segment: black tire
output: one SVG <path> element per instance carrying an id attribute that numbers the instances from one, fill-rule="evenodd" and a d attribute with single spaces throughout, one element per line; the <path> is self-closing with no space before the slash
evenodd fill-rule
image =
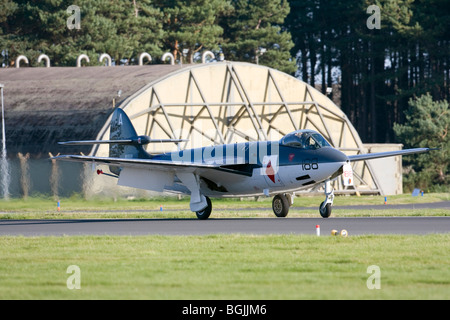
<path id="1" fill-rule="evenodd" d="M 208 219 L 212 211 L 212 204 L 210 199 L 208 198 L 210 197 L 205 196 L 207 203 L 207 207 L 201 211 L 196 212 L 196 215 L 199 220 L 204 220 Z"/>
<path id="2" fill-rule="evenodd" d="M 289 201 L 286 196 L 282 194 L 277 194 L 273 199 L 272 203 L 272 207 L 274 214 L 278 217 L 286 217 L 289 211 L 290 204 Z"/>
<path id="3" fill-rule="evenodd" d="M 319 208 L 319 211 L 320 215 L 324 218 L 328 218 L 331 214 L 332 208 L 331 210 L 331 205 L 330 203 L 326 204 L 325 208 L 323 210 L 321 209 L 324 202 L 322 202 Z"/>

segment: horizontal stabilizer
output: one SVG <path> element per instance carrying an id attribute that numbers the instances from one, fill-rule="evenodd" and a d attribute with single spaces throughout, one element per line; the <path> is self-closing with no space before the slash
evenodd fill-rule
<path id="1" fill-rule="evenodd" d="M 58 144 L 63 145 L 85 145 L 106 144 L 114 144 L 137 145 L 145 145 L 151 143 L 177 143 L 190 141 L 186 139 L 151 139 L 147 136 L 140 136 L 133 139 L 111 140 L 90 140 L 76 141 L 58 142 Z"/>
<path id="2" fill-rule="evenodd" d="M 190 141 L 187 139 L 151 139 L 147 142 L 150 143 L 174 143 L 185 142 Z"/>
<path id="3" fill-rule="evenodd" d="M 132 140 L 130 139 L 128 140 L 90 140 L 76 141 L 58 142 L 58 144 L 63 145 L 85 145 L 104 144 L 113 144 L 111 143 L 118 144 L 132 144 Z"/>

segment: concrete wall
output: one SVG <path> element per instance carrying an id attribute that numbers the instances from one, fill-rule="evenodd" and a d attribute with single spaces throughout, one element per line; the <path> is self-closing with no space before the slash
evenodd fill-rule
<path id="1" fill-rule="evenodd" d="M 376 173 L 379 182 L 379 186 L 382 195 L 395 195 L 403 193 L 402 182 L 402 156 L 397 156 L 371 160 L 369 161 Z M 370 153 L 402 150 L 403 144 L 365 144 L 365 146 Z"/>

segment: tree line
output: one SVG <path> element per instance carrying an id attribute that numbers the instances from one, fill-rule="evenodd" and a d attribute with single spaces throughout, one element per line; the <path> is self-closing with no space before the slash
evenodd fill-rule
<path id="1" fill-rule="evenodd" d="M 335 83 L 339 85 L 340 101 L 343 111 L 347 114 L 365 142 L 395 142 L 393 123 L 404 123 L 409 99 L 414 96 L 418 97 L 429 92 L 435 100 L 450 99 L 450 8 L 447 1 L 439 0 L 424 0 L 420 1 L 406 0 L 349 1 L 345 0 L 328 1 L 324 0 L 290 0 L 291 11 L 285 22 L 291 33 L 295 46 L 292 52 L 296 54 L 299 68 L 298 73 L 311 84 L 322 83 L 322 92 Z M 369 28 L 367 21 L 371 16 L 367 12 L 367 8 L 374 3 L 379 9 L 381 29 Z"/>
<path id="2" fill-rule="evenodd" d="M 248 1 L 210 0 L 125 0 L 120 1 L 102 0 L 93 1 L 85 0 L 43 0 L 39 1 L 19 0 L 4 0 L 0 7 L 0 44 L 4 64 L 12 65 L 16 56 L 23 54 L 35 61 L 39 54 L 44 53 L 51 57 L 53 66 L 74 66 L 78 55 L 82 53 L 87 54 L 94 65 L 99 53 L 108 53 L 117 64 L 128 63 L 137 63 L 137 56 L 143 52 L 148 52 L 158 63 L 163 53 L 170 51 L 181 63 L 193 63 L 200 55 L 201 51 L 206 50 L 225 54 L 226 59 L 256 62 L 268 65 L 292 74 L 296 69 L 295 62 L 291 57 L 290 49 L 294 46 L 288 31 L 284 30 L 283 23 L 289 11 L 288 0 L 260 0 Z M 80 13 L 79 29 L 70 27 L 75 18 L 71 18 L 70 6 L 78 6 Z M 265 48 L 265 54 L 261 55 L 261 48 Z"/>
<path id="3" fill-rule="evenodd" d="M 94 66 L 99 53 L 108 53 L 116 63 L 137 64 L 137 56 L 142 52 L 149 52 L 157 63 L 164 52 L 170 51 L 181 63 L 193 63 L 204 49 L 218 54 L 222 52 L 227 60 L 247 61 L 269 66 L 294 75 L 325 93 L 327 87 L 337 86 L 340 104 L 365 142 L 385 142 L 396 141 L 392 124 L 404 122 L 409 98 L 429 92 L 435 100 L 450 99 L 450 9 L 445 0 L 245 0 L 126 0 L 119 1 L 103 0 L 92 1 L 86 0 L 3 0 L 0 6 L 0 46 L 3 66 L 11 66 L 18 55 L 23 54 L 30 58 L 30 65 L 37 64 L 36 59 L 42 52 L 49 55 L 54 66 L 75 66 L 78 55 L 86 53 Z M 379 8 L 380 28 L 369 29 L 367 21 L 370 17 L 366 10 L 372 4 Z M 68 28 L 71 13 L 67 10 L 72 4 L 80 8 L 80 28 Z"/>
<path id="4" fill-rule="evenodd" d="M 408 121 L 407 113 L 411 106 L 411 99 L 420 97 L 428 93 L 434 101 L 447 101 L 450 97 L 450 7 L 447 0 L 203 0 L 39 0 L 3 0 L 0 4 L 0 57 L 4 66 L 11 66 L 18 55 L 23 54 L 30 58 L 30 65 L 37 65 L 36 59 L 42 52 L 50 56 L 54 66 L 75 66 L 77 57 L 82 53 L 89 55 L 92 66 L 96 65 L 99 53 L 108 53 L 117 64 L 137 64 L 137 56 L 143 52 L 149 52 L 157 64 L 163 53 L 170 51 L 180 63 L 195 63 L 205 49 L 217 54 L 223 53 L 226 60 L 253 62 L 275 68 L 293 75 L 326 93 L 328 87 L 335 87 L 331 96 L 348 116 L 364 142 L 396 142 L 398 138 L 393 128 L 395 123 L 403 125 Z M 69 7 L 74 5 L 80 9 L 79 28 L 68 28 L 74 19 Z M 441 134 L 445 139 L 447 127 L 441 124 Z M 444 118 L 448 117 L 448 111 L 444 111 Z"/>

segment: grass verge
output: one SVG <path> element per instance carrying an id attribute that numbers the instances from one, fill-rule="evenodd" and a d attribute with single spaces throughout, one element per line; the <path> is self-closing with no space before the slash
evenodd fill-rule
<path id="1" fill-rule="evenodd" d="M 64 218 L 71 219 L 94 218 L 195 218 L 195 214 L 189 210 L 189 198 L 185 197 L 180 200 L 173 197 L 159 197 L 147 199 L 133 199 L 129 200 L 122 198 L 115 199 L 103 197 L 86 200 L 80 197 L 75 197 L 60 199 L 60 211 L 57 210 L 57 203 L 54 199 L 35 197 L 31 197 L 26 200 L 22 199 L 0 200 L 0 219 L 59 219 Z M 262 198 L 257 201 L 246 198 L 242 200 L 236 199 L 213 199 L 213 209 L 212 218 L 241 217 L 273 217 L 272 206 L 272 198 Z M 333 209 L 333 216 L 390 216 L 394 215 L 407 216 L 443 216 L 450 214 L 450 210 L 442 209 L 386 210 L 355 210 L 349 209 L 345 210 Z M 323 196 L 309 196 L 305 197 L 296 197 L 288 217 L 318 217 L 318 206 L 323 200 Z M 390 204 L 411 204 L 444 201 L 450 200 L 450 194 L 427 194 L 422 197 L 411 197 L 411 195 L 404 195 L 392 196 L 388 198 L 388 209 Z M 384 205 L 384 196 L 336 196 L 334 206 L 347 205 L 376 204 Z M 300 210 L 295 208 L 298 207 L 307 208 Z"/>
<path id="2" fill-rule="evenodd" d="M 385 235 L 381 236 L 321 237 L 298 235 L 268 235 L 152 236 L 127 237 L 113 236 L 45 237 L 28 238 L 20 237 L 0 237 L 0 299 L 246 299 L 450 299 L 450 287 L 450 234 L 435 234 L 422 236 Z M 67 289 L 67 279 L 72 275 L 66 272 L 70 265 L 79 266 L 81 289 Z M 367 286 L 368 279 L 372 274 L 366 271 L 371 264 L 380 267 L 380 289 L 369 290 Z"/>

